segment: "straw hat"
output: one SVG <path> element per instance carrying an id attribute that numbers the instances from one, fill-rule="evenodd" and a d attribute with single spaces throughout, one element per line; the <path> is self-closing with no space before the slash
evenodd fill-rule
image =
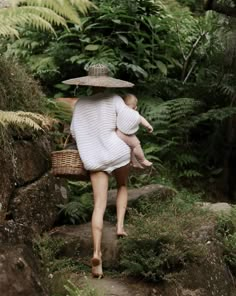
<path id="1" fill-rule="evenodd" d="M 93 65 L 89 67 L 88 72 L 88 76 L 80 77 L 71 79 L 64 81 L 63 82 L 63 83 L 71 85 L 76 85 L 93 86 L 98 87 L 117 88 L 121 88 L 132 87 L 135 85 L 131 83 L 123 80 L 116 79 L 112 77 L 109 76 L 109 71 L 108 67 L 102 64 L 96 64 L 98 65 Z"/>

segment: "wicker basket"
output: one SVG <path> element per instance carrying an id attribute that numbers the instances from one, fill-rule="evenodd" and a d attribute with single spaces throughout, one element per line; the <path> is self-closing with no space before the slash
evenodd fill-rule
<path id="1" fill-rule="evenodd" d="M 69 179 L 72 180 L 88 180 L 89 176 L 88 171 L 86 171 L 81 160 L 78 150 L 74 149 L 66 149 L 59 151 L 55 151 L 51 153 L 52 163 L 52 173 L 56 176 Z M 68 139 L 67 137 L 66 143 L 63 145 L 66 146 Z"/>

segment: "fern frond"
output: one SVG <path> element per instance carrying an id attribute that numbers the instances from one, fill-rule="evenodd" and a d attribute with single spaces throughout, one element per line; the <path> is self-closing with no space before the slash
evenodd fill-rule
<path id="1" fill-rule="evenodd" d="M 197 157 L 192 154 L 188 153 L 184 153 L 176 155 L 176 161 L 178 168 L 179 166 L 181 167 L 185 167 L 186 165 L 190 165 L 195 164 L 199 162 L 197 158 Z"/>
<path id="2" fill-rule="evenodd" d="M 196 119 L 195 121 L 198 123 L 206 121 L 221 121 L 232 116 L 236 114 L 236 107 L 225 107 L 223 108 L 215 109 L 211 109 L 206 112 L 199 115 Z"/>
<path id="3" fill-rule="evenodd" d="M 89 0 L 49 0 L 45 1 L 39 0 L 16 0 L 17 4 L 25 5 L 26 2 L 28 6 L 29 5 L 36 6 L 41 6 L 46 7 L 67 18 L 71 20 L 75 17 L 78 19 L 78 18 L 76 10 L 77 8 L 81 13 L 85 14 L 91 6 L 95 7 L 94 3 L 93 5 Z"/>
<path id="4" fill-rule="evenodd" d="M 194 178 L 198 177 L 202 177 L 202 174 L 195 170 L 185 170 L 178 175 L 180 177 Z"/>
<path id="5" fill-rule="evenodd" d="M 40 29 L 50 31 L 55 33 L 52 24 L 66 26 L 66 19 L 71 21 L 76 24 L 80 24 L 80 20 L 77 11 L 78 9 L 82 14 L 86 13 L 90 6 L 94 6 L 90 1 L 86 0 L 49 0 L 45 1 L 39 0 L 12 0 L 11 6 L 4 8 L 0 9 L 0 35 L 5 36 L 19 36 L 18 27 L 26 24 L 35 27 L 36 29 Z"/>
<path id="6" fill-rule="evenodd" d="M 45 55 L 32 55 L 29 60 L 29 65 L 31 69 L 35 73 L 40 76 L 43 73 L 51 73 L 49 72 L 59 73 L 59 71 L 58 67 L 55 63 L 55 61 L 53 57 Z"/>
<path id="7" fill-rule="evenodd" d="M 15 28 L 11 26 L 13 25 L 9 24 L 6 24 L 3 17 L 1 15 L 1 10 L 0 12 L 0 36 L 14 36 L 18 37 L 19 35 L 18 30 Z"/>
<path id="8" fill-rule="evenodd" d="M 52 100 L 48 100 L 48 104 L 47 106 L 49 110 L 49 114 L 50 116 L 59 120 L 63 122 L 70 124 L 72 116 L 72 112 L 71 107 L 67 103 L 54 101 Z"/>
<path id="9" fill-rule="evenodd" d="M 223 94 L 228 96 L 229 97 L 233 97 L 235 94 L 235 88 L 234 86 L 223 84 L 225 85 L 219 86 L 219 88 L 222 92 Z"/>
<path id="10" fill-rule="evenodd" d="M 29 112 L 17 111 L 19 112 L 5 111 L 0 111 L 0 124 L 4 127 L 10 126 L 14 126 L 20 128 L 32 128 L 35 130 L 41 130 L 50 126 L 52 121 L 52 120 L 40 114 Z"/>
<path id="11" fill-rule="evenodd" d="M 191 98 L 180 98 L 172 100 L 160 104 L 147 110 L 145 116 L 152 121 L 158 132 L 159 133 L 162 129 L 167 130 L 173 129 L 175 127 L 179 127 L 182 125 L 186 126 L 186 123 L 189 128 L 196 123 L 192 120 L 189 120 L 197 111 L 201 106 L 201 102 Z"/>

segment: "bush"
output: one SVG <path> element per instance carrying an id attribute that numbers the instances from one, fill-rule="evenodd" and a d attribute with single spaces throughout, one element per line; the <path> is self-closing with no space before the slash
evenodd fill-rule
<path id="1" fill-rule="evenodd" d="M 199 227 L 209 222 L 210 215 L 198 206 L 196 206 L 196 200 L 199 200 L 199 195 L 195 195 L 182 191 L 175 196 L 171 201 L 171 199 L 164 201 L 159 200 L 154 196 L 150 199 L 145 198 L 141 200 L 136 204 L 137 208 L 130 218 L 130 232 L 128 237 L 121 242 L 122 247 L 121 266 L 127 274 L 144 278 L 155 282 L 169 278 L 176 272 L 181 271 L 186 264 L 197 261 L 203 258 L 206 250 L 203 242 L 197 239 L 197 235 Z"/>
<path id="2" fill-rule="evenodd" d="M 43 113 L 44 109 L 44 102 L 45 98 L 39 85 L 26 71 L 22 66 L 4 58 L 0 56 L 0 110 L 16 111 L 18 110 Z"/>
<path id="3" fill-rule="evenodd" d="M 224 259 L 226 263 L 229 267 L 234 276 L 235 274 L 236 276 L 236 207 L 234 207 L 230 214 L 223 214 L 218 217 L 217 225 L 216 230 L 216 234 L 219 241 L 222 245 L 223 247 L 223 251 Z"/>
<path id="4" fill-rule="evenodd" d="M 53 238 L 45 234 L 45 235 L 41 237 L 36 240 L 34 240 L 34 249 L 35 253 L 39 256 L 41 263 L 43 269 L 49 274 L 54 273 L 58 271 L 65 270 L 77 270 L 78 266 L 78 264 L 72 260 L 72 259 L 60 256 L 62 252 L 65 245 L 65 241 L 63 239 Z"/>

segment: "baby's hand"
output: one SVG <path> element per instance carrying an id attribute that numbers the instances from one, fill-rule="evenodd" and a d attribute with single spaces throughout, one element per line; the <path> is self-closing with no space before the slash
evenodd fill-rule
<path id="1" fill-rule="evenodd" d="M 153 132 L 153 127 L 150 125 L 149 125 L 146 127 L 148 132 L 151 133 Z"/>

